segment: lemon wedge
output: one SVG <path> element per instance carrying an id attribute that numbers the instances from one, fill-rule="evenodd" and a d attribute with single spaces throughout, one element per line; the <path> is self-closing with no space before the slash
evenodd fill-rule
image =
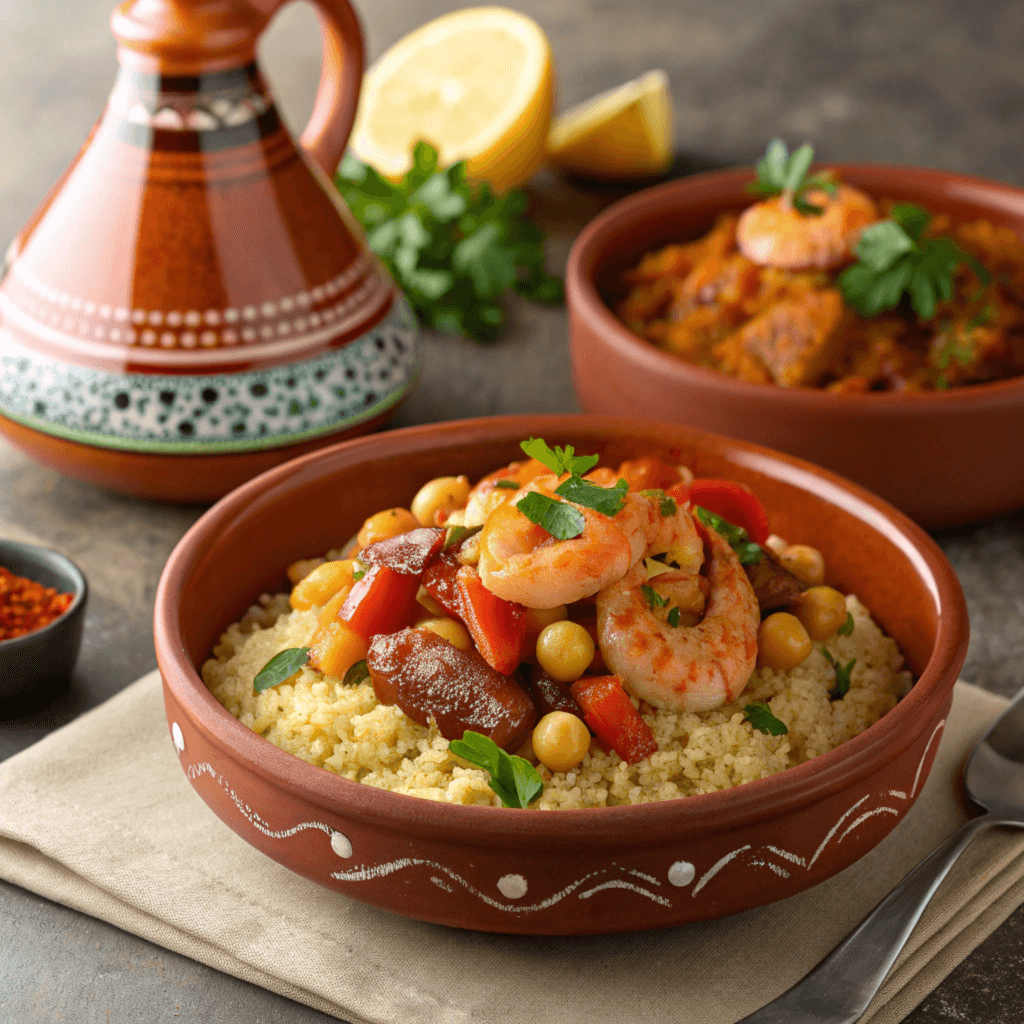
<path id="1" fill-rule="evenodd" d="M 515 11 L 499 7 L 479 7 L 450 13 L 430 22 L 400 40 L 377 60 L 364 77 L 359 107 L 350 143 L 355 155 L 390 179 L 398 179 L 412 167 L 411 153 L 416 142 L 423 139 L 437 148 L 442 168 L 465 159 L 470 180 L 486 180 L 499 193 L 526 182 L 545 159 L 545 144 L 554 103 L 554 73 L 550 43 L 537 22 Z"/>
<path id="2" fill-rule="evenodd" d="M 552 163 L 566 171 L 595 178 L 622 179 L 663 173 L 671 164 L 673 152 L 672 107 L 668 78 L 664 71 L 654 70 L 573 108 L 556 119 L 548 136 L 548 154 Z"/>

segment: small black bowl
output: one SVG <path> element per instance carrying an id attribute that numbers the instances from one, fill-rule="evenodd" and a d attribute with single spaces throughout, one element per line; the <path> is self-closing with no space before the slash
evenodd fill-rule
<path id="1" fill-rule="evenodd" d="M 75 596 L 66 613 L 44 627 L 19 637 L 0 641 L 0 718 L 8 718 L 43 706 L 67 689 L 80 651 L 87 593 L 86 579 L 78 567 L 65 556 L 37 546 L 0 540 L 0 565 L 17 575 Z"/>

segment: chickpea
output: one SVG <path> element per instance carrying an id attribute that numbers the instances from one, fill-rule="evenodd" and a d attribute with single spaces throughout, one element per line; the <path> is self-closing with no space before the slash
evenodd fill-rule
<path id="1" fill-rule="evenodd" d="M 357 542 L 360 548 L 364 548 L 374 543 L 391 538 L 418 528 L 420 524 L 414 515 L 407 509 L 397 507 L 376 513 L 368 518 L 364 523 L 357 536 Z"/>
<path id="2" fill-rule="evenodd" d="M 846 620 L 847 612 L 845 598 L 839 591 L 827 586 L 814 586 L 805 591 L 793 604 L 791 609 L 804 626 L 813 642 L 822 642 L 833 636 Z"/>
<path id="3" fill-rule="evenodd" d="M 780 563 L 802 583 L 808 586 L 818 586 L 824 584 L 825 574 L 825 565 L 823 557 L 820 551 L 808 545 L 790 545 L 779 555 Z"/>
<path id="4" fill-rule="evenodd" d="M 590 633 L 580 624 L 563 619 L 545 626 L 537 640 L 535 653 L 542 669 L 558 682 L 573 682 L 584 674 L 594 657 L 595 645 Z"/>
<path id="5" fill-rule="evenodd" d="M 429 630 L 440 636 L 459 649 L 465 651 L 471 647 L 472 643 L 469 633 L 462 624 L 451 618 L 430 618 L 417 623 L 416 628 Z"/>
<path id="6" fill-rule="evenodd" d="M 778 612 L 769 616 L 762 622 L 758 632 L 759 657 L 762 664 L 776 670 L 789 670 L 802 663 L 812 653 L 812 643 L 806 629 L 797 617 L 787 612 Z"/>
<path id="7" fill-rule="evenodd" d="M 341 679 L 354 664 L 366 657 L 368 649 L 366 642 L 343 621 L 335 619 L 318 629 L 313 635 L 309 658 L 310 664 L 325 674 Z"/>
<path id="8" fill-rule="evenodd" d="M 410 507 L 412 513 L 422 526 L 435 526 L 437 512 L 450 512 L 464 507 L 468 499 L 470 488 L 469 482 L 466 476 L 453 477 L 449 476 L 436 478 L 423 485 L 413 499 Z"/>
<path id="9" fill-rule="evenodd" d="M 544 716 L 536 726 L 532 735 L 532 747 L 537 759 L 552 771 L 565 772 L 578 766 L 590 749 L 591 739 L 589 729 L 581 719 L 569 712 L 555 711 Z"/>
<path id="10" fill-rule="evenodd" d="M 427 590 L 421 584 L 416 595 L 416 602 L 431 615 L 426 617 L 442 618 L 446 615 L 445 610 Z"/>
<path id="11" fill-rule="evenodd" d="M 293 609 L 303 611 L 315 606 L 323 606 L 343 588 L 351 588 L 356 564 L 353 560 L 348 559 L 322 563 L 295 585 L 290 596 L 290 604 Z"/>

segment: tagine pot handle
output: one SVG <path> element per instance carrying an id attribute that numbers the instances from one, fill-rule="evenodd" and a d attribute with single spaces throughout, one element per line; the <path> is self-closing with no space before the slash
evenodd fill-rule
<path id="1" fill-rule="evenodd" d="M 323 58 L 320 82 L 310 119 L 299 141 L 313 159 L 328 176 L 332 177 L 345 150 L 355 117 L 361 89 L 365 60 L 364 42 L 360 23 L 348 0 L 313 0 L 322 26 Z"/>

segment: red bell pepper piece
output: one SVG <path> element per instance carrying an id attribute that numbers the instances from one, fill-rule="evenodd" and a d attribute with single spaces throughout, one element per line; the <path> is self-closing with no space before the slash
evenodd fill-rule
<path id="1" fill-rule="evenodd" d="M 585 722 L 601 741 L 628 763 L 637 763 L 657 751 L 658 746 L 649 727 L 634 707 L 616 675 L 599 677 L 583 677 L 572 684 L 571 691 L 583 710 Z"/>
<path id="2" fill-rule="evenodd" d="M 350 628 L 368 642 L 374 635 L 394 633 L 412 624 L 416 609 L 416 596 L 420 583 L 421 576 L 397 572 L 384 565 L 370 565 L 366 570 L 364 576 L 354 584 L 340 611 L 340 618 L 346 621 Z"/>
<path id="3" fill-rule="evenodd" d="M 525 608 L 521 605 L 503 600 L 486 589 L 475 567 L 462 565 L 453 557 L 445 553 L 429 567 L 423 577 L 423 586 L 448 613 L 460 619 L 466 626 L 480 654 L 489 666 L 508 676 L 521 663 L 528 646 L 529 624 Z"/>
<path id="4" fill-rule="evenodd" d="M 700 506 L 720 516 L 729 522 L 746 530 L 752 541 L 763 546 L 771 532 L 767 514 L 761 502 L 746 486 L 734 481 L 707 478 L 692 480 L 689 485 L 689 496 L 693 506 Z"/>
<path id="5" fill-rule="evenodd" d="M 420 576 L 441 550 L 446 533 L 444 529 L 428 528 L 420 528 L 371 544 L 359 552 L 359 560 L 366 565 L 383 565 L 399 573 Z"/>

